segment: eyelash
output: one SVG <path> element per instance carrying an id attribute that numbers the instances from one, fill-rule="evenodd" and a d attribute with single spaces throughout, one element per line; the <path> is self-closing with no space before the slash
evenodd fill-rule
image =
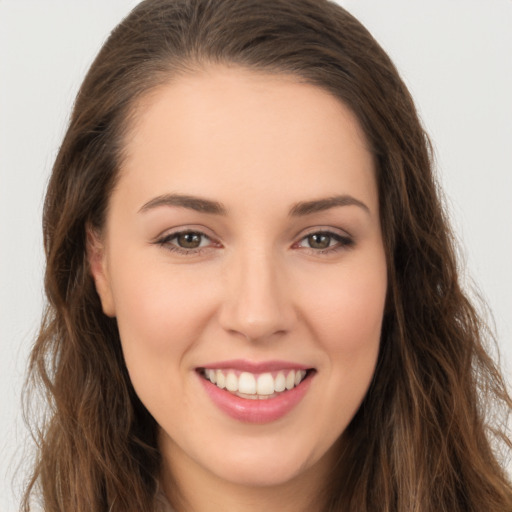
<path id="1" fill-rule="evenodd" d="M 341 250 L 346 250 L 354 246 L 354 239 L 348 235 L 343 235 L 327 230 L 322 230 L 318 231 L 312 231 L 301 238 L 298 242 L 294 244 L 294 247 L 300 247 L 299 244 L 311 237 L 316 236 L 324 236 L 330 238 L 329 242 L 333 241 L 337 243 L 330 245 L 324 249 L 320 249 L 311 247 L 304 247 L 303 249 L 309 250 L 316 254 L 325 254 L 337 252 Z"/>
<path id="2" fill-rule="evenodd" d="M 189 249 L 181 247 L 175 243 L 171 242 L 181 236 L 190 235 L 196 235 L 202 238 L 201 244 L 203 240 L 208 240 L 212 241 L 211 237 L 200 231 L 194 230 L 183 230 L 166 235 L 156 241 L 157 244 L 172 252 L 177 253 L 181 255 L 189 256 L 201 254 L 204 250 L 210 248 L 210 245 Z"/>
<path id="3" fill-rule="evenodd" d="M 327 254 L 349 249 L 353 247 L 355 242 L 351 236 L 347 235 L 346 236 L 326 230 L 321 230 L 317 231 L 313 231 L 305 235 L 297 242 L 293 244 L 294 248 L 307 250 L 314 254 Z M 156 244 L 172 252 L 187 256 L 200 255 L 203 251 L 211 248 L 210 244 L 189 249 L 181 247 L 172 241 L 181 236 L 194 235 L 201 237 L 201 243 L 205 240 L 209 240 L 219 247 L 221 247 L 220 243 L 212 241 L 211 237 L 200 231 L 188 230 L 184 230 L 165 235 L 156 241 Z M 325 236 L 336 242 L 333 246 L 329 246 L 324 249 L 319 249 L 311 247 L 301 247 L 300 244 L 304 241 L 313 236 Z"/>

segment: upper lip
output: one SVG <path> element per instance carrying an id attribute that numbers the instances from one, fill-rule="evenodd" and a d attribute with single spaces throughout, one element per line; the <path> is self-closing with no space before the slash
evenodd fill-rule
<path id="1" fill-rule="evenodd" d="M 235 359 L 233 360 L 228 360 L 210 363 L 200 367 L 202 369 L 232 369 L 256 374 L 281 370 L 308 370 L 312 367 L 293 362 L 280 360 L 273 360 L 257 362 L 239 359 Z"/>

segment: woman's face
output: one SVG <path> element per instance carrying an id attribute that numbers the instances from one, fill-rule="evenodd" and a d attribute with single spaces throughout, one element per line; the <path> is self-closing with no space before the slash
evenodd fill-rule
<path id="1" fill-rule="evenodd" d="M 357 120 L 345 106 L 324 90 L 283 76 L 273 76 L 235 68 L 215 67 L 175 80 L 143 99 L 126 144 L 127 152 L 118 183 L 111 197 L 103 237 L 90 243 L 90 263 L 105 313 L 117 318 L 127 368 L 137 394 L 161 427 L 160 444 L 167 465 L 178 475 L 199 475 L 249 485 L 278 485 L 308 474 L 319 475 L 331 465 L 330 450 L 356 413 L 372 379 L 378 353 L 387 282 L 374 164 Z"/>

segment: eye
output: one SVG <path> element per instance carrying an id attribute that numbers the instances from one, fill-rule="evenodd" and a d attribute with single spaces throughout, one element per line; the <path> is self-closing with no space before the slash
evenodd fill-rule
<path id="1" fill-rule="evenodd" d="M 172 240 L 175 240 L 175 243 L 180 247 L 186 249 L 195 249 L 201 247 L 204 243 L 206 238 L 203 234 L 195 232 L 188 232 L 184 233 L 181 233 L 175 236 Z"/>
<path id="2" fill-rule="evenodd" d="M 333 251 L 352 246 L 354 242 L 352 238 L 348 236 L 344 236 L 339 234 L 327 231 L 313 232 L 304 237 L 298 242 L 297 247 L 308 249 L 312 249 L 316 252 L 320 252 L 321 253 Z"/>
<path id="3" fill-rule="evenodd" d="M 156 241 L 157 244 L 164 247 L 169 250 L 184 254 L 194 254 L 210 246 L 214 245 L 214 242 L 205 234 L 199 231 L 191 231 L 187 231 L 175 232 L 164 236 Z"/>
<path id="4" fill-rule="evenodd" d="M 334 238 L 328 234 L 324 233 L 314 233 L 316 234 L 309 235 L 304 239 L 310 247 L 314 249 L 326 249 L 331 246 L 331 244 Z"/>

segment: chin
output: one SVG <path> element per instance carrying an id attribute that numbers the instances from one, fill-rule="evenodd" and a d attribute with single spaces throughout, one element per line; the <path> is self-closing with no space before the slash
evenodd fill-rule
<path id="1" fill-rule="evenodd" d="M 287 460 L 266 457 L 266 460 L 250 460 L 246 459 L 242 460 L 238 458 L 225 460 L 221 463 L 217 463 L 209 470 L 216 474 L 218 478 L 238 486 L 251 487 L 275 487 L 282 486 L 296 479 L 299 475 L 304 473 L 305 467 L 309 466 L 308 461 L 299 461 L 294 458 Z"/>
<path id="2" fill-rule="evenodd" d="M 299 479 L 309 479 L 311 475 L 321 473 L 320 469 L 331 465 L 328 461 L 332 450 L 325 446 L 319 446 L 300 437 L 291 435 L 295 438 L 295 442 L 290 443 L 283 439 L 269 439 L 259 438 L 232 443 L 228 449 L 225 444 L 223 449 L 216 453 L 203 454 L 202 462 L 207 471 L 213 473 L 219 478 L 234 485 L 250 487 L 280 487 Z"/>

